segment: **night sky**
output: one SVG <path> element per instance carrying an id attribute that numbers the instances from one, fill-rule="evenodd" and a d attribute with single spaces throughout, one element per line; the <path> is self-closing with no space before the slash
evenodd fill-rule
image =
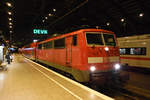
<path id="1" fill-rule="evenodd" d="M 35 39 L 43 39 L 47 38 L 56 33 L 63 34 L 67 32 L 75 30 L 80 28 L 84 28 L 83 26 L 93 27 L 98 26 L 103 29 L 106 29 L 115 32 L 117 36 L 118 37 L 134 35 L 143 34 L 150 34 L 150 27 L 149 29 L 150 21 L 150 15 L 149 11 L 150 7 L 150 1 L 148 0 L 5 0 L 1 0 L 0 3 L 0 30 L 2 30 L 5 37 L 8 41 L 10 39 L 10 35 L 9 30 L 13 31 L 11 36 L 12 40 L 11 43 L 18 46 L 22 46 L 30 43 Z M 46 29 L 50 32 L 49 33 L 48 35 L 33 35 L 33 28 Z M 9 28 L 9 24 L 8 17 L 12 17 L 13 28 L 11 29 Z M 13 7 L 8 9 L 6 5 L 5 6 L 5 2 L 11 2 L 13 5 Z M 12 15 L 8 15 L 6 11 L 10 10 L 14 13 Z M 122 19 L 123 21 L 120 20 Z"/>

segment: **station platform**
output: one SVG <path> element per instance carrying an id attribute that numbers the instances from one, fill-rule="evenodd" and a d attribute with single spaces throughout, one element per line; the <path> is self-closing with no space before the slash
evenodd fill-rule
<path id="1" fill-rule="evenodd" d="M 0 100 L 114 100 L 114 99 L 104 95 L 85 86 L 84 86 L 81 84 L 63 76 L 32 61 L 27 59 L 22 56 L 18 54 L 14 54 L 14 61 L 10 63 L 12 64 L 7 65 L 8 69 L 6 71 L 2 70 L 0 70 Z"/>

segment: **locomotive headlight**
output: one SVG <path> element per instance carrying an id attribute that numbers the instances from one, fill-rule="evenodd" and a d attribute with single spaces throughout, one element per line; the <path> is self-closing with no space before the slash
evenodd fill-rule
<path id="1" fill-rule="evenodd" d="M 114 65 L 115 69 L 115 70 L 119 70 L 121 66 L 119 65 L 121 64 L 116 64 Z"/>
<path id="2" fill-rule="evenodd" d="M 95 66 L 91 66 L 90 69 L 93 73 L 96 69 Z"/>
<path id="3" fill-rule="evenodd" d="M 107 47 L 103 48 L 106 50 L 104 51 L 109 51 L 109 48 Z"/>

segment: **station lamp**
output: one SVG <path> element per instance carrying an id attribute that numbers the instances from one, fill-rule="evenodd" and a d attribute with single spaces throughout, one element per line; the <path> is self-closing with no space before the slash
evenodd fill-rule
<path id="1" fill-rule="evenodd" d="M 47 15 L 52 16 L 52 14 L 50 13 Z"/>
<path id="2" fill-rule="evenodd" d="M 110 26 L 110 23 L 108 22 L 105 24 L 108 26 Z"/>
<path id="3" fill-rule="evenodd" d="M 124 22 L 126 20 L 123 18 L 122 17 L 121 22 Z"/>
<path id="4" fill-rule="evenodd" d="M 9 18 L 9 21 L 13 20 L 11 19 L 13 18 Z"/>
<path id="5" fill-rule="evenodd" d="M 143 17 L 144 15 L 145 14 L 141 13 L 140 12 L 139 17 Z"/>
<path id="6" fill-rule="evenodd" d="M 6 2 L 6 4 L 8 7 L 12 7 L 12 4 L 8 2 Z"/>
<path id="7" fill-rule="evenodd" d="M 56 12 L 56 9 L 53 9 L 54 12 Z"/>
<path id="8" fill-rule="evenodd" d="M 11 28 L 12 28 L 12 26 L 8 26 Z"/>
<path id="9" fill-rule="evenodd" d="M 45 19 L 48 19 L 48 17 L 45 17 Z"/>
<path id="10" fill-rule="evenodd" d="M 10 15 L 12 15 L 12 13 L 10 12 L 7 13 Z"/>
<path id="11" fill-rule="evenodd" d="M 12 25 L 11 21 L 9 24 L 10 25 Z"/>
<path id="12" fill-rule="evenodd" d="M 33 41 L 34 43 L 38 41 L 39 40 L 34 39 Z"/>

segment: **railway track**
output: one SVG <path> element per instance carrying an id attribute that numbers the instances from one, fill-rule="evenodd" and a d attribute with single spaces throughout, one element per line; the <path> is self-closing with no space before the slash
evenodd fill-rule
<path id="1" fill-rule="evenodd" d="M 128 90 L 129 89 L 123 88 L 119 88 L 118 90 L 118 94 L 121 94 L 119 95 L 125 98 L 121 100 L 150 100 L 150 98 L 146 97 L 146 96 L 136 92 Z M 119 99 L 118 98 L 118 100 L 119 100 Z"/>
<path id="2" fill-rule="evenodd" d="M 107 87 L 109 86 L 105 87 L 94 88 L 95 90 L 105 94 L 106 95 L 110 96 L 111 97 L 116 99 L 114 100 L 150 100 L 150 94 L 143 92 L 142 93 L 143 89 L 140 93 L 139 88 L 137 91 L 136 88 L 133 92 L 132 89 L 128 87 L 129 88 L 125 87 L 124 88 L 120 87 L 114 86 L 109 87 L 111 86 Z"/>

